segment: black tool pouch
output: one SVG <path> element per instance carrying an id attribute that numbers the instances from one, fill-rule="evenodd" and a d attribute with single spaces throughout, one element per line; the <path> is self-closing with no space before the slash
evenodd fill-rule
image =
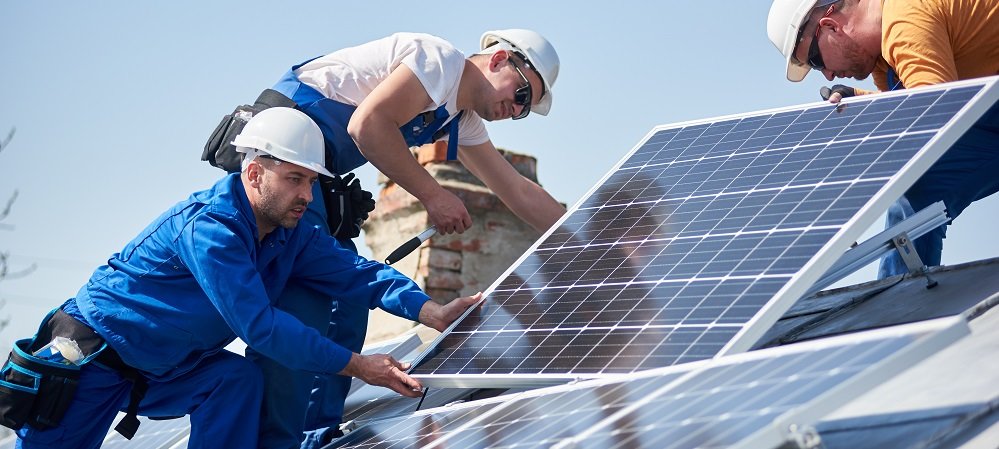
<path id="1" fill-rule="evenodd" d="M 230 173 L 239 172 L 242 156 L 231 142 L 242 130 L 253 115 L 271 107 L 285 107 L 296 108 L 296 103 L 279 92 L 271 89 L 267 89 L 261 93 L 253 105 L 240 105 L 231 114 L 225 115 L 205 145 L 201 159 Z"/>
<path id="2" fill-rule="evenodd" d="M 26 422 L 36 429 L 43 430 L 57 426 L 73 400 L 77 389 L 81 366 L 100 355 L 107 346 L 97 333 L 58 308 L 45 317 L 34 338 L 23 339 L 16 342 L 6 362 L 0 370 L 0 424 L 18 431 Z M 55 335 L 73 339 L 87 356 L 78 365 L 61 363 L 43 359 L 32 355 L 36 351 L 52 340 Z"/>
<path id="3" fill-rule="evenodd" d="M 57 426 L 71 403 L 75 393 L 80 373 L 80 367 L 47 361 L 30 355 L 30 349 L 33 339 L 24 339 L 17 341 L 0 373 L 0 424 L 11 429 L 18 430 L 26 423 L 39 430 L 43 430 Z"/>

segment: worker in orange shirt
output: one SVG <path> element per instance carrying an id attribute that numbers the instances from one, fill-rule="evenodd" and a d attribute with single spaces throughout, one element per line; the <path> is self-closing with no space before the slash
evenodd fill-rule
<path id="1" fill-rule="evenodd" d="M 800 82 L 811 69 L 818 70 L 829 80 L 852 77 L 860 81 L 872 75 L 875 85 L 882 91 L 916 87 L 999 74 L 999 0 L 774 0 L 768 18 L 768 36 L 787 61 L 787 79 Z M 999 107 L 994 106 L 889 209 L 886 226 L 893 225 L 932 203 L 943 200 L 952 221 L 971 203 L 999 191 Z M 946 224 L 912 242 L 925 265 L 940 265 Z M 842 85 L 822 89 L 823 98 L 835 103 L 846 97 L 874 92 Z M 900 256 L 893 252 L 882 260 L 879 274 L 881 278 L 908 272 Z"/>

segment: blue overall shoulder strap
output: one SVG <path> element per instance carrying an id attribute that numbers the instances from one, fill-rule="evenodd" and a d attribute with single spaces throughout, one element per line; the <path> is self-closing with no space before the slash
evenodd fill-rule
<path id="1" fill-rule="evenodd" d="M 889 68 L 886 74 L 886 80 L 889 87 L 889 91 L 893 91 L 898 90 L 905 89 L 905 86 L 901 82 L 894 68 Z"/>
<path id="2" fill-rule="evenodd" d="M 458 156 L 458 141 L 459 123 L 464 111 L 459 111 L 450 122 L 449 127 L 449 138 L 446 158 L 448 161 L 457 160 Z"/>

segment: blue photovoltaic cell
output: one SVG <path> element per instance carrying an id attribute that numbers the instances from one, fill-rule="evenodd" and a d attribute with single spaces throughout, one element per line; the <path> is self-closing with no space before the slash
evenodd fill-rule
<path id="1" fill-rule="evenodd" d="M 648 138 L 495 286 L 482 307 L 469 314 L 425 355 L 411 374 L 430 384 L 458 374 L 468 386 L 467 376 L 490 375 L 489 385 L 500 386 L 495 376 L 545 374 L 567 378 L 610 373 L 624 373 L 713 357 L 900 171 L 983 87 L 976 85 L 918 91 L 907 95 L 877 96 L 838 106 L 826 105 L 743 116 L 658 130 Z"/>

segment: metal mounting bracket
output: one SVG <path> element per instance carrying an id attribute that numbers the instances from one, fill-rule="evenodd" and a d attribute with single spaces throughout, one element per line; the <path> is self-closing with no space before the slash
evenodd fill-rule
<path id="1" fill-rule="evenodd" d="M 910 238 L 917 238 L 940 226 L 945 224 L 949 221 L 944 204 L 940 201 L 930 205 L 895 225 L 883 231 L 848 250 L 844 254 L 802 297 L 807 297 L 831 285 L 881 257 L 888 252 L 897 250 L 896 239 L 903 236 L 912 248 Z M 927 277 L 927 289 L 936 286 L 936 282 Z M 926 273 L 923 264 L 919 260 L 919 272 Z M 907 267 L 912 271 L 912 267 L 906 259 Z M 906 254 L 899 249 L 904 261 Z M 917 258 L 915 251 L 911 249 L 911 254 Z"/>
<path id="2" fill-rule="evenodd" d="M 814 427 L 807 425 L 791 424 L 788 428 L 789 444 L 796 449 L 820 449 L 824 447 L 820 436 Z"/>
<path id="3" fill-rule="evenodd" d="M 911 275 L 922 274 L 926 277 L 927 283 L 926 288 L 930 289 L 938 285 L 937 281 L 931 278 L 928 273 L 928 267 L 923 263 L 916 250 L 911 240 L 905 232 L 891 239 L 893 244 L 908 269 Z"/>

